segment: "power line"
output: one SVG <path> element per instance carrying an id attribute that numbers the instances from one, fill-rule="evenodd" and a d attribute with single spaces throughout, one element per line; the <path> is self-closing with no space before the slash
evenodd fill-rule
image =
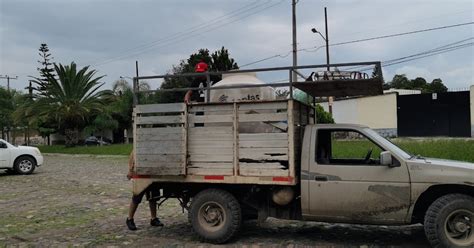
<path id="1" fill-rule="evenodd" d="M 331 46 L 335 46 L 348 44 L 368 41 L 381 39 L 394 37 L 401 36 L 418 33 L 431 31 L 444 29 L 457 27 L 461 26 L 470 25 L 474 24 L 474 22 L 465 22 L 467 23 L 463 23 L 445 26 L 438 27 L 425 29 L 412 31 L 387 35 L 369 38 L 363 39 L 354 40 L 345 42 L 336 43 L 329 45 Z"/>
<path id="2" fill-rule="evenodd" d="M 453 45 L 470 40 L 474 39 L 474 37 L 466 39 L 445 45 L 418 53 L 390 60 L 382 61 L 382 67 L 386 67 L 407 62 L 424 58 L 434 56 L 440 54 L 446 53 L 465 48 L 472 46 L 474 46 L 474 42 L 467 43 L 454 46 Z M 373 70 L 373 67 L 358 66 L 356 67 L 352 67 L 344 69 L 346 71 L 356 70 L 361 72 L 366 71 Z M 281 79 L 276 81 L 270 82 L 272 83 L 281 82 L 285 80 L 288 81 L 287 79 Z"/>
<path id="3" fill-rule="evenodd" d="M 468 47 L 473 46 L 474 44 L 474 42 L 473 42 L 458 46 L 452 48 L 437 52 L 428 54 L 423 56 L 404 60 L 391 63 L 382 65 L 382 67 L 386 67 L 391 66 L 397 64 L 403 63 L 415 60 L 432 56 L 436 55 L 453 51 Z"/>
<path id="4" fill-rule="evenodd" d="M 151 42 L 144 44 L 128 49 L 122 51 L 122 53 L 139 50 L 145 48 L 149 47 L 151 45 L 157 44 L 161 42 L 170 40 L 178 38 L 184 33 L 187 32 L 191 32 L 196 29 L 212 24 L 219 20 L 237 14 L 243 10 L 245 11 L 248 8 L 259 2 L 257 1 L 254 2 L 232 11 L 228 13 L 199 24 L 197 25 L 192 26 L 181 31 L 174 33 L 167 37 L 161 38 Z M 118 56 L 112 56 L 107 58 L 106 58 L 98 62 L 106 61 L 114 58 Z M 264 4 L 268 3 L 268 1 L 264 3 Z M 259 8 L 259 5 L 255 6 Z"/>
<path id="5" fill-rule="evenodd" d="M 394 59 L 382 61 L 382 65 L 384 63 L 389 63 L 394 62 L 400 60 L 406 59 L 431 53 L 440 51 L 446 48 L 452 48 L 452 46 L 474 39 L 474 37 L 469 37 L 471 38 L 464 39 L 451 43 L 441 46 L 428 50 L 418 53 L 402 57 Z M 354 67 L 346 68 L 346 70 L 359 70 L 360 68 L 364 68 L 364 70 L 368 70 L 366 66 L 356 66 Z"/>
<path id="6" fill-rule="evenodd" d="M 400 33 L 393 34 L 361 39 L 353 40 L 349 41 L 330 44 L 328 45 L 331 46 L 336 46 L 362 42 L 375 40 L 395 37 L 413 34 L 432 31 L 457 27 L 461 26 L 470 25 L 474 24 L 474 22 L 467 22 L 465 23 L 461 23 L 457 24 L 438 27 L 431 28 L 412 31 Z M 245 64 L 239 67 L 244 67 L 250 65 L 251 65 L 265 61 L 271 59 L 278 57 L 285 57 L 287 56 L 278 55 L 278 54 L 269 57 L 252 62 Z M 298 51 L 314 52 L 326 46 L 315 46 L 311 47 L 300 49 Z M 307 51 L 310 49 L 315 49 L 312 51 Z"/>
<path id="7" fill-rule="evenodd" d="M 175 37 L 166 41 L 168 43 L 160 44 L 151 44 L 137 52 L 131 54 L 118 56 L 111 59 L 105 60 L 101 62 L 95 63 L 94 66 L 98 66 L 106 64 L 114 61 L 119 60 L 133 56 L 139 55 L 149 50 L 153 47 L 159 46 L 155 48 L 160 48 L 175 44 L 196 36 L 198 36 L 236 22 L 263 11 L 276 6 L 284 2 L 286 0 L 282 0 L 274 4 L 261 8 L 260 7 L 264 6 L 267 2 L 264 3 L 250 9 L 251 12 L 239 17 L 240 14 L 233 16 L 235 17 L 228 18 L 227 22 L 222 23 L 223 21 L 216 22 L 194 30 L 190 32 L 184 33 L 178 37 Z M 214 24 L 220 24 L 218 25 L 213 27 Z M 196 32 L 200 30 L 204 30 L 200 32 Z"/>
<path id="8" fill-rule="evenodd" d="M 426 20 L 433 19 L 439 19 L 439 17 L 450 16 L 455 16 L 461 13 L 471 12 L 471 14 L 474 13 L 472 10 L 461 10 L 463 11 L 458 11 L 449 13 L 445 13 L 441 15 L 429 16 L 431 17 L 423 18 L 419 18 L 406 21 L 407 22 L 398 23 L 390 25 L 384 25 L 383 27 L 364 29 L 365 30 L 349 33 L 344 33 L 344 35 L 351 35 L 365 33 L 376 30 L 385 29 L 385 30 L 390 27 L 394 27 L 415 23 L 425 22 Z"/>
<path id="9" fill-rule="evenodd" d="M 441 51 L 441 50 L 453 48 L 453 44 L 454 45 L 459 44 L 466 41 L 474 39 L 474 37 L 473 37 L 466 39 L 456 42 L 439 47 L 416 54 L 403 57 L 397 59 L 387 60 L 389 61 L 384 61 L 384 63 L 388 63 L 393 62 L 399 60 L 405 59 L 430 53 L 433 52 Z M 455 47 L 464 46 L 462 45 L 473 44 L 471 43 L 466 43 L 468 44 L 463 44 L 458 46 L 454 46 Z"/>
<path id="10" fill-rule="evenodd" d="M 429 57 L 440 54 L 446 53 L 465 48 L 469 47 L 474 45 L 474 42 L 469 42 L 471 43 L 467 43 L 459 45 L 447 47 L 444 46 L 444 48 L 438 49 L 437 48 L 428 50 L 423 52 L 398 58 L 385 61 L 382 62 L 382 67 L 386 67 L 419 59 Z M 358 71 L 366 71 L 371 70 L 374 68 L 369 68 L 368 67 L 364 68 L 358 69 Z M 348 68 L 348 70 L 353 70 L 358 68 Z"/>
<path id="11" fill-rule="evenodd" d="M 174 43 L 171 39 L 168 43 L 158 46 L 158 48 L 160 48 L 175 44 L 181 42 L 185 40 L 214 30 L 220 28 L 224 26 L 238 21 L 243 19 L 247 17 L 275 6 L 283 2 L 282 0 L 280 3 L 274 4 L 262 9 L 255 11 L 240 18 L 231 21 L 220 25 L 215 27 L 212 27 L 199 33 L 192 35 L 189 34 L 196 33 L 197 29 L 184 35 L 184 37 L 180 37 L 181 39 L 175 42 Z M 157 45 L 152 45 L 154 46 L 150 46 L 146 49 L 143 49 L 143 50 L 132 54 L 119 56 L 115 58 L 101 63 L 95 64 L 97 66 L 109 63 L 114 61 L 123 59 L 125 58 L 134 56 L 139 55 L 145 52 L 151 48 Z M 231 19 L 233 18 L 228 18 Z"/>

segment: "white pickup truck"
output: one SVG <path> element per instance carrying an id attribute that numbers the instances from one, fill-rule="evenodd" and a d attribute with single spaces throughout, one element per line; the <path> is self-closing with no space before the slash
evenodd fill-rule
<path id="1" fill-rule="evenodd" d="M 0 139 L 0 169 L 4 169 L 20 174 L 32 174 L 36 167 L 43 165 L 43 157 L 41 153 L 38 148 L 34 147 L 26 146 L 15 146 L 9 143 L 2 139 Z"/>

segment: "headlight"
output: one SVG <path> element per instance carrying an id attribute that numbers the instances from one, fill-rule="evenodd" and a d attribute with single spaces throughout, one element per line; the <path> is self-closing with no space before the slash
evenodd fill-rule
<path id="1" fill-rule="evenodd" d="M 35 154 L 41 156 L 41 153 L 39 149 L 37 148 L 33 151 L 35 151 Z"/>

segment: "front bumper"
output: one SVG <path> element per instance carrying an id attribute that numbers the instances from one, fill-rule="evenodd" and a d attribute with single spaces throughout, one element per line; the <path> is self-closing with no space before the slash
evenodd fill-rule
<path id="1" fill-rule="evenodd" d="M 42 165 L 43 165 L 44 159 L 42 155 L 39 155 L 35 156 L 35 157 L 37 164 L 36 166 L 38 167 Z"/>

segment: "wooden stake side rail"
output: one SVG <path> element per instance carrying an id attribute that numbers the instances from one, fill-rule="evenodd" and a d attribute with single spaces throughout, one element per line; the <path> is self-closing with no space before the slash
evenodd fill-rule
<path id="1" fill-rule="evenodd" d="M 293 100 L 248 102 L 214 104 L 199 104 L 187 106 L 183 103 L 139 105 L 134 109 L 134 139 L 136 170 L 136 180 L 169 182 L 267 184 L 292 185 L 297 184 L 296 164 L 300 160 L 294 157 L 301 154 L 296 149 L 300 147 L 303 127 L 307 124 L 312 122 L 313 112 L 310 107 Z"/>

